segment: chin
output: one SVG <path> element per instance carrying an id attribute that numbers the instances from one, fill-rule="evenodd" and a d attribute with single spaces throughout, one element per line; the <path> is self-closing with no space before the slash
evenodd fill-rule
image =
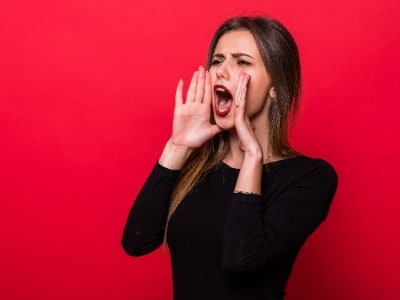
<path id="1" fill-rule="evenodd" d="M 232 116 L 228 115 L 224 117 L 219 116 L 215 114 L 214 115 L 214 119 L 216 124 L 220 129 L 225 130 L 229 130 L 234 128 L 234 119 L 232 114 Z"/>

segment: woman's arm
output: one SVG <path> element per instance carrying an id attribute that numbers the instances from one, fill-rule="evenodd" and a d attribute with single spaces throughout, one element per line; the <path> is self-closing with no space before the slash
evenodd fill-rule
<path id="1" fill-rule="evenodd" d="M 138 256 L 146 254 L 158 248 L 163 242 L 171 195 L 181 169 L 192 151 L 189 147 L 181 147 L 173 145 L 170 139 L 164 148 L 158 163 L 154 167 L 149 177 L 140 191 L 128 216 L 124 230 L 122 240 L 122 245 L 126 253 L 133 256 Z"/>
<path id="2" fill-rule="evenodd" d="M 123 248 L 127 254 L 134 256 L 138 256 L 146 254 L 158 248 L 163 242 L 165 227 L 168 213 L 170 197 L 174 185 L 179 175 L 179 171 L 167 169 L 159 164 L 156 164 L 147 180 L 138 195 L 134 204 L 129 213 L 123 233 L 122 242 Z"/>
<path id="3" fill-rule="evenodd" d="M 279 194 L 277 199 L 264 199 L 261 192 L 263 154 L 245 111 L 246 91 L 249 76 L 241 72 L 236 96 L 235 126 L 240 142 L 240 147 L 244 153 L 244 157 L 233 194 L 224 225 L 222 266 L 226 271 L 234 273 L 251 272 L 274 262 L 288 253 L 299 250 L 302 244 L 326 217 L 337 186 L 337 178 L 336 173 L 330 165 L 320 159 L 298 168 L 299 176 Z M 273 205 L 266 209 L 265 201 L 273 201 Z M 282 182 L 283 187 L 288 183 Z"/>
<path id="4" fill-rule="evenodd" d="M 263 164 L 262 163 L 262 158 L 253 157 L 249 157 L 245 155 L 236 183 L 235 188 L 235 193 L 243 193 L 254 194 L 261 195 L 261 184 Z"/>
<path id="5" fill-rule="evenodd" d="M 122 239 L 123 248 L 128 254 L 136 256 L 146 254 L 159 247 L 163 241 L 171 195 L 181 169 L 190 155 L 194 148 L 200 147 L 203 143 L 220 131 L 218 127 L 210 123 L 211 91 L 210 75 L 201 67 L 194 73 L 184 102 L 182 96 L 183 84 L 182 80 L 179 81 L 176 93 L 172 135 L 165 147 L 159 160 L 137 197 L 135 202 L 128 216 Z"/>
<path id="6" fill-rule="evenodd" d="M 260 195 L 239 193 L 233 194 L 231 205 L 227 214 L 224 229 L 222 266 L 227 272 L 242 273 L 254 271 L 276 261 L 292 251 L 298 251 L 307 238 L 320 224 L 326 217 L 337 186 L 337 176 L 335 170 L 328 164 L 321 160 L 317 160 L 301 172 L 301 176 L 279 195 L 277 199 L 273 199 L 272 205 L 266 209 L 264 202 L 271 199 L 265 199 Z"/>
<path id="7" fill-rule="evenodd" d="M 251 126 L 250 121 L 245 111 L 246 101 L 247 86 L 251 77 L 242 71 L 239 75 L 239 80 L 235 96 L 235 126 L 236 132 L 240 141 L 240 147 L 243 154 L 243 160 L 242 164 L 235 187 L 235 192 L 249 193 L 254 194 L 261 194 L 261 182 L 263 163 L 263 154 L 254 132 Z"/>

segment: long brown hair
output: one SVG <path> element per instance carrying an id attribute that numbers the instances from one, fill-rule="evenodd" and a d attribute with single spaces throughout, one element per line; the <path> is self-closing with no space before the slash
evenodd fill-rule
<path id="1" fill-rule="evenodd" d="M 264 17 L 251 17 L 245 16 L 228 19 L 217 30 L 210 44 L 207 61 L 207 68 L 209 70 L 216 46 L 220 38 L 228 32 L 238 30 L 247 30 L 251 32 L 256 42 L 267 71 L 269 72 L 273 86 L 276 92 L 276 99 L 272 101 L 269 114 L 270 122 L 270 137 L 272 154 L 284 157 L 292 157 L 299 154 L 289 145 L 288 136 L 288 129 L 298 107 L 301 84 L 301 74 L 298 50 L 295 41 L 286 28 L 276 20 Z M 228 136 L 226 132 L 222 132 L 193 152 L 184 167 L 172 194 L 167 224 L 171 216 L 177 207 L 203 175 L 222 161 L 229 149 Z M 210 122 L 214 122 L 212 115 Z"/>

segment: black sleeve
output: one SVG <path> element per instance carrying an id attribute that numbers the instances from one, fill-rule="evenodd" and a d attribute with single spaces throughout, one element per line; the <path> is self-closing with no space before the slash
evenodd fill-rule
<path id="1" fill-rule="evenodd" d="M 225 271 L 233 273 L 242 273 L 251 272 L 272 263 L 289 252 L 299 250 L 305 241 L 327 216 L 331 203 L 337 187 L 337 176 L 335 170 L 325 162 L 319 159 L 320 163 L 293 183 L 279 195 L 279 198 L 275 199 L 272 205 L 266 209 L 262 196 L 239 193 L 233 194 L 231 206 L 228 211 L 224 229 L 222 266 Z"/>
<path id="2" fill-rule="evenodd" d="M 180 171 L 167 169 L 159 164 L 156 164 L 144 185 L 140 191 L 129 213 L 123 233 L 122 242 L 123 248 L 128 255 L 138 256 L 146 254 L 154 250 L 160 246 L 163 241 L 171 194 Z"/>

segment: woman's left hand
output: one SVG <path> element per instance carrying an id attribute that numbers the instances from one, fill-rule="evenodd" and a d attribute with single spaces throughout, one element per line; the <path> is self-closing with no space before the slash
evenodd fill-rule
<path id="1" fill-rule="evenodd" d="M 262 150 L 255 135 L 255 134 L 245 110 L 246 104 L 246 99 L 247 87 L 250 79 L 250 75 L 246 73 L 241 71 L 239 75 L 239 79 L 234 101 L 235 101 L 235 115 L 234 119 L 236 131 L 238 135 L 240 142 L 240 146 L 242 152 L 243 150 L 245 157 L 247 156 L 262 160 L 263 156 Z"/>

